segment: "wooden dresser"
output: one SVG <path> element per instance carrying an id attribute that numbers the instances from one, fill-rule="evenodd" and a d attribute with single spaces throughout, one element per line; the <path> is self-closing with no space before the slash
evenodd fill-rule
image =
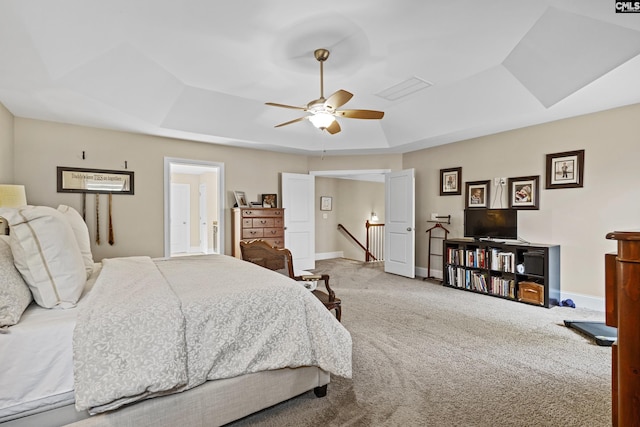
<path id="1" fill-rule="evenodd" d="M 605 254 L 606 324 L 617 328 L 617 340 L 612 347 L 612 426 L 631 427 L 640 426 L 640 232 L 611 232 L 605 238 L 617 241 L 617 254 Z"/>
<path id="2" fill-rule="evenodd" d="M 233 212 L 233 257 L 241 258 L 240 248 L 239 244 L 241 240 L 247 241 L 255 239 L 260 239 L 264 240 L 275 247 L 284 248 L 284 209 L 280 208 L 232 208 Z"/>

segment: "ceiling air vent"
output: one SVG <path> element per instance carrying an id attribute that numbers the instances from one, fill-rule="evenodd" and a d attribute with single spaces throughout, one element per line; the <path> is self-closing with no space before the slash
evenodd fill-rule
<path id="1" fill-rule="evenodd" d="M 432 83 L 417 77 L 412 77 L 406 80 L 388 88 L 376 94 L 378 96 L 390 101 L 394 101 L 414 93 L 418 91 L 429 87 L 433 85 Z"/>

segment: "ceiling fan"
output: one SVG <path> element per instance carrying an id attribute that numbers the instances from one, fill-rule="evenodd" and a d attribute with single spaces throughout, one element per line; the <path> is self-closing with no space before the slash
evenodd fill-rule
<path id="1" fill-rule="evenodd" d="M 334 93 L 325 99 L 323 94 L 324 90 L 323 83 L 323 64 L 329 57 L 329 50 L 325 49 L 316 49 L 314 52 L 315 59 L 320 63 L 320 98 L 310 101 L 307 105 L 303 107 L 267 102 L 266 105 L 299 110 L 307 112 L 312 114 L 283 123 L 277 125 L 274 127 L 280 127 L 309 119 L 315 127 L 333 134 L 340 132 L 341 128 L 335 117 L 340 117 L 360 119 L 382 119 L 384 115 L 382 111 L 351 109 L 338 110 L 338 108 L 347 103 L 354 95 L 344 90 L 339 90 Z"/>

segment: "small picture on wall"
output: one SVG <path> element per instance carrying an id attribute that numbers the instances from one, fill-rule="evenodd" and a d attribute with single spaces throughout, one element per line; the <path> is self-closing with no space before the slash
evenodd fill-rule
<path id="1" fill-rule="evenodd" d="M 332 209 L 332 197 L 326 196 L 321 196 L 320 205 L 320 210 L 323 211 L 331 211 Z"/>
<path id="2" fill-rule="evenodd" d="M 488 208 L 490 199 L 489 200 L 490 180 L 486 180 L 482 181 L 467 182 L 465 194 L 466 194 L 466 208 Z"/>
<path id="3" fill-rule="evenodd" d="M 529 176 L 527 177 L 523 177 L 509 178 L 509 204 L 512 209 L 539 209 L 539 176 Z"/>
<path id="4" fill-rule="evenodd" d="M 277 208 L 277 195 L 275 194 L 263 194 L 262 197 L 262 206 L 268 208 Z"/>
<path id="5" fill-rule="evenodd" d="M 449 195 L 461 195 L 461 166 L 456 168 L 440 169 L 440 196 Z"/>
<path id="6" fill-rule="evenodd" d="M 583 187 L 584 150 L 549 154 L 546 157 L 546 189 L 565 188 L 570 188 Z"/>

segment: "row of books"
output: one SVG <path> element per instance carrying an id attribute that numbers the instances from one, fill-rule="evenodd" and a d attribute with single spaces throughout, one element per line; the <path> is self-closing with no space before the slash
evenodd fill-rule
<path id="1" fill-rule="evenodd" d="M 491 277 L 491 282 L 489 290 L 489 293 L 506 297 L 515 298 L 515 284 L 514 280 L 504 279 L 499 277 Z"/>
<path id="2" fill-rule="evenodd" d="M 500 277 L 493 276 L 489 277 L 488 274 L 451 265 L 447 266 L 447 276 L 446 281 L 447 285 L 460 288 L 498 295 L 506 297 L 515 298 L 515 283 L 513 279 L 504 279 Z"/>
<path id="3" fill-rule="evenodd" d="M 515 267 L 516 255 L 512 252 L 503 252 L 497 248 L 483 248 L 469 249 L 447 248 L 446 259 L 448 264 L 452 264 L 475 268 L 480 268 L 508 272 L 515 272 Z"/>

